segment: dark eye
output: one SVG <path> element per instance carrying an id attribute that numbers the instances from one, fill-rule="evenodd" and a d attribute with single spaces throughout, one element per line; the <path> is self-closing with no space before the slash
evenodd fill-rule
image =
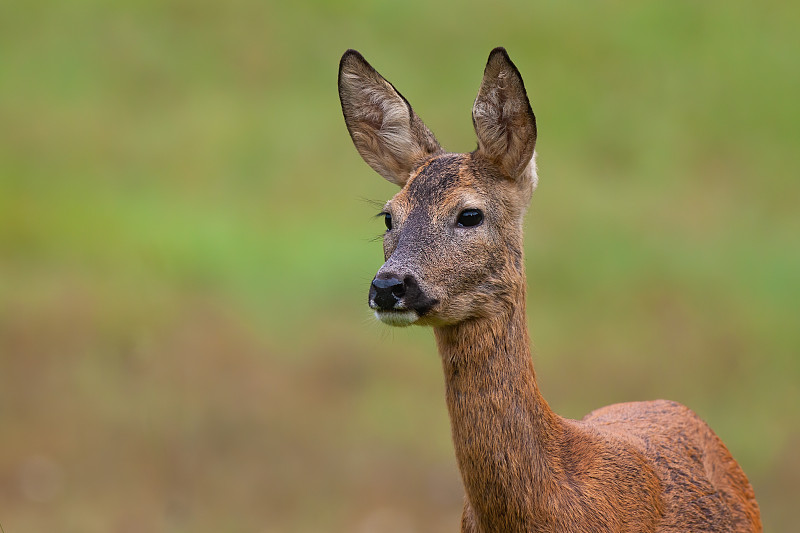
<path id="1" fill-rule="evenodd" d="M 392 228 L 392 219 L 391 214 L 387 213 L 383 213 L 384 217 L 384 219 L 387 230 L 391 230 Z"/>
<path id="2" fill-rule="evenodd" d="M 468 209 L 461 212 L 458 217 L 457 222 L 458 226 L 463 227 L 471 227 L 479 225 L 483 220 L 483 214 L 481 210 L 475 209 Z"/>

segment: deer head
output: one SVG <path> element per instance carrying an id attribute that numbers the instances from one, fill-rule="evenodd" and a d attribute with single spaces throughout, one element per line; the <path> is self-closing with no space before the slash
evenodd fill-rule
<path id="1" fill-rule="evenodd" d="M 421 325 L 448 326 L 471 318 L 493 316 L 519 304 L 525 285 L 522 245 L 522 220 L 536 183 L 535 154 L 536 124 L 521 76 L 503 48 L 496 48 L 489 56 L 472 114 L 479 147 L 469 154 L 446 153 L 403 96 L 354 50 L 348 50 L 341 59 L 338 79 L 341 104 L 347 128 L 360 155 L 376 172 L 402 189 L 382 208 L 387 230 L 383 238 L 385 263 L 378 271 L 369 290 L 369 305 L 381 321 L 394 326 Z"/>

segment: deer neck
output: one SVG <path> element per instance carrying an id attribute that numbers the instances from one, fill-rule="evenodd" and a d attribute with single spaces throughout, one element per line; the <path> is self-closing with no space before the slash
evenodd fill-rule
<path id="1" fill-rule="evenodd" d="M 435 335 L 443 362 L 446 384 L 446 396 L 456 454 L 468 500 L 476 518 L 486 531 L 497 531 L 524 516 L 529 519 L 537 515 L 547 521 L 547 505 L 557 484 L 553 474 L 558 471 L 556 455 L 562 431 L 562 420 L 551 410 L 538 389 L 531 357 L 525 312 L 524 280 L 512 306 L 501 316 L 469 320 L 453 326 L 435 328 Z"/>

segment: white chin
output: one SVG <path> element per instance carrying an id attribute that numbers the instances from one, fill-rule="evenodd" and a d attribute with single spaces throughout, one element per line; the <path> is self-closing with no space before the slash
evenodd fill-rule
<path id="1" fill-rule="evenodd" d="M 405 310 L 403 311 L 375 311 L 376 318 L 387 325 L 398 327 L 403 327 L 410 326 L 419 319 L 419 315 L 415 311 L 409 310 Z"/>

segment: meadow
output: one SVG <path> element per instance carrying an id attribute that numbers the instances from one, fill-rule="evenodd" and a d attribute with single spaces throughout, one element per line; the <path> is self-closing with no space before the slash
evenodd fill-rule
<path id="1" fill-rule="evenodd" d="M 338 60 L 347 47 L 357 49 L 406 96 L 446 149 L 467 152 L 476 146 L 469 114 L 490 49 L 505 45 L 524 78 L 539 127 L 538 156 L 540 183 L 526 221 L 528 309 L 537 375 L 545 396 L 557 413 L 575 418 L 608 403 L 666 397 L 693 407 L 722 437 L 756 488 L 766 531 L 792 531 L 800 488 L 800 67 L 800 4 L 728 2 L 440 2 L 131 0 L 13 1 L 0 4 L 0 523 L 6 533 L 38 531 L 93 532 L 434 533 L 457 530 L 463 495 L 452 449 L 440 365 L 431 332 L 421 328 L 394 330 L 373 321 L 365 302 L 369 283 L 381 262 L 379 205 L 397 191 L 360 160 L 344 127 L 336 87 Z"/>

